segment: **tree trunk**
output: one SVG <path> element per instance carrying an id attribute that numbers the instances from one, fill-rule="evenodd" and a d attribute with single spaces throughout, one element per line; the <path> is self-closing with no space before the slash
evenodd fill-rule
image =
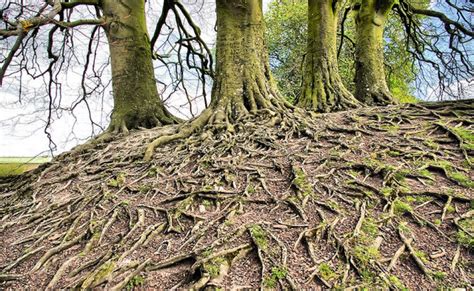
<path id="1" fill-rule="evenodd" d="M 223 122 L 232 123 L 241 117 L 250 113 L 255 113 L 261 109 L 271 109 L 281 105 L 282 101 L 271 75 L 267 50 L 264 35 L 264 24 L 261 0 L 216 0 L 217 14 L 216 73 L 212 94 L 213 98 L 211 106 L 214 113 L 211 122 Z"/>
<path id="2" fill-rule="evenodd" d="M 360 7 L 356 7 L 357 11 L 356 18 L 356 77 L 356 97 L 362 102 L 369 105 L 383 105 L 395 103 L 395 102 L 390 92 L 385 78 L 384 61 L 384 41 L 383 36 L 385 24 L 389 13 L 395 1 L 393 0 L 362 0 Z"/>
<path id="3" fill-rule="evenodd" d="M 246 117 L 251 115 L 261 117 L 261 119 L 268 118 L 268 124 L 276 125 L 279 121 L 278 113 L 284 113 L 287 108 L 293 108 L 293 106 L 283 99 L 277 89 L 270 70 L 268 54 L 265 42 L 262 6 L 262 0 L 216 0 L 217 18 L 216 71 L 212 92 L 212 99 L 210 107 L 205 110 L 195 119 L 179 127 L 176 133 L 158 137 L 147 148 L 144 159 L 149 161 L 152 157 L 155 148 L 169 142 L 188 137 L 197 131 L 207 126 L 207 129 L 230 132 L 234 132 L 234 125 L 240 122 Z"/>
<path id="4" fill-rule="evenodd" d="M 176 119 L 167 111 L 162 102 L 158 93 L 153 67 L 149 37 L 147 31 L 145 13 L 145 0 L 102 0 L 103 11 L 107 21 L 106 32 L 108 39 L 112 65 L 112 80 L 114 100 L 114 105 L 109 130 L 117 132 L 140 127 L 150 128 L 160 125 L 176 123 Z"/>
<path id="5" fill-rule="evenodd" d="M 301 97 L 297 100 L 297 104 L 310 110 L 321 112 L 327 112 L 346 109 L 356 106 L 358 102 L 344 86 L 338 70 L 336 41 L 338 20 L 338 1 L 328 0 L 308 0 L 308 22 L 307 51 L 303 76 L 303 87 Z"/>

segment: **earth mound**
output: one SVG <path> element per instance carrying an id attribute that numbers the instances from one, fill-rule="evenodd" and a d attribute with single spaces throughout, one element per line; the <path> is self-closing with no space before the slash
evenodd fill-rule
<path id="1" fill-rule="evenodd" d="M 35 288 L 84 288 L 131 289 L 136 287 L 165 289 L 176 288 L 284 288 L 389 287 L 393 289 L 447 287 L 468 287 L 473 283 L 474 185 L 473 160 L 474 144 L 474 100 L 456 102 L 428 103 L 365 109 L 307 117 L 306 122 L 284 123 L 274 127 L 264 118 L 257 120 L 243 120 L 235 126 L 235 132 L 198 133 L 185 140 L 158 147 L 151 162 L 142 161 L 146 145 L 160 134 L 160 129 L 137 131 L 67 153 L 33 171 L 19 177 L 0 180 L 0 289 Z"/>

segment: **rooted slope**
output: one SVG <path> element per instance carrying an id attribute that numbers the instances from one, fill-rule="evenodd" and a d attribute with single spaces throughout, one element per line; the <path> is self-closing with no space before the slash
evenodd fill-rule
<path id="1" fill-rule="evenodd" d="M 158 130 L 136 131 L 127 136 L 79 153 L 67 154 L 25 176 L 0 183 L 0 288 L 81 287 L 130 288 L 141 285 L 148 288 L 195 287 L 251 287 L 294 288 L 368 286 L 389 286 L 396 288 L 464 287 L 473 281 L 473 199 L 474 175 L 472 170 L 474 101 L 455 103 L 424 104 L 361 109 L 356 111 L 322 115 L 313 119 L 315 123 L 295 125 L 282 122 L 283 128 L 268 128 L 268 120 L 252 121 L 235 127 L 235 133 L 193 135 L 190 139 L 157 148 L 151 164 L 142 161 L 145 145 L 156 137 Z"/>

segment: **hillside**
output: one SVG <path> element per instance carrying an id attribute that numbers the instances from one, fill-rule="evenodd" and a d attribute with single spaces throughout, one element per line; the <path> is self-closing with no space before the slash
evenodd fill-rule
<path id="1" fill-rule="evenodd" d="M 380 287 L 403 288 L 468 287 L 474 280 L 474 200 L 474 99 L 461 102 L 426 103 L 365 109 L 312 116 L 307 122 L 272 126 L 265 120 L 242 121 L 234 133 L 202 134 L 158 148 L 151 163 L 142 161 L 145 147 L 159 134 L 159 130 L 132 131 L 129 135 L 79 148 L 19 177 L 0 180 L 0 288 L 85 288 L 130 289 L 134 287 L 157 288 L 255 288 Z"/>

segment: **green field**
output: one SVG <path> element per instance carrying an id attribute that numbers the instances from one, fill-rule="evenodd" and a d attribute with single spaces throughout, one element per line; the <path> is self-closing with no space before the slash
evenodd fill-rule
<path id="1" fill-rule="evenodd" d="M 18 175 L 27 171 L 34 169 L 43 163 L 50 161 L 50 157 L 0 157 L 0 177 L 12 176 L 13 175 Z"/>

